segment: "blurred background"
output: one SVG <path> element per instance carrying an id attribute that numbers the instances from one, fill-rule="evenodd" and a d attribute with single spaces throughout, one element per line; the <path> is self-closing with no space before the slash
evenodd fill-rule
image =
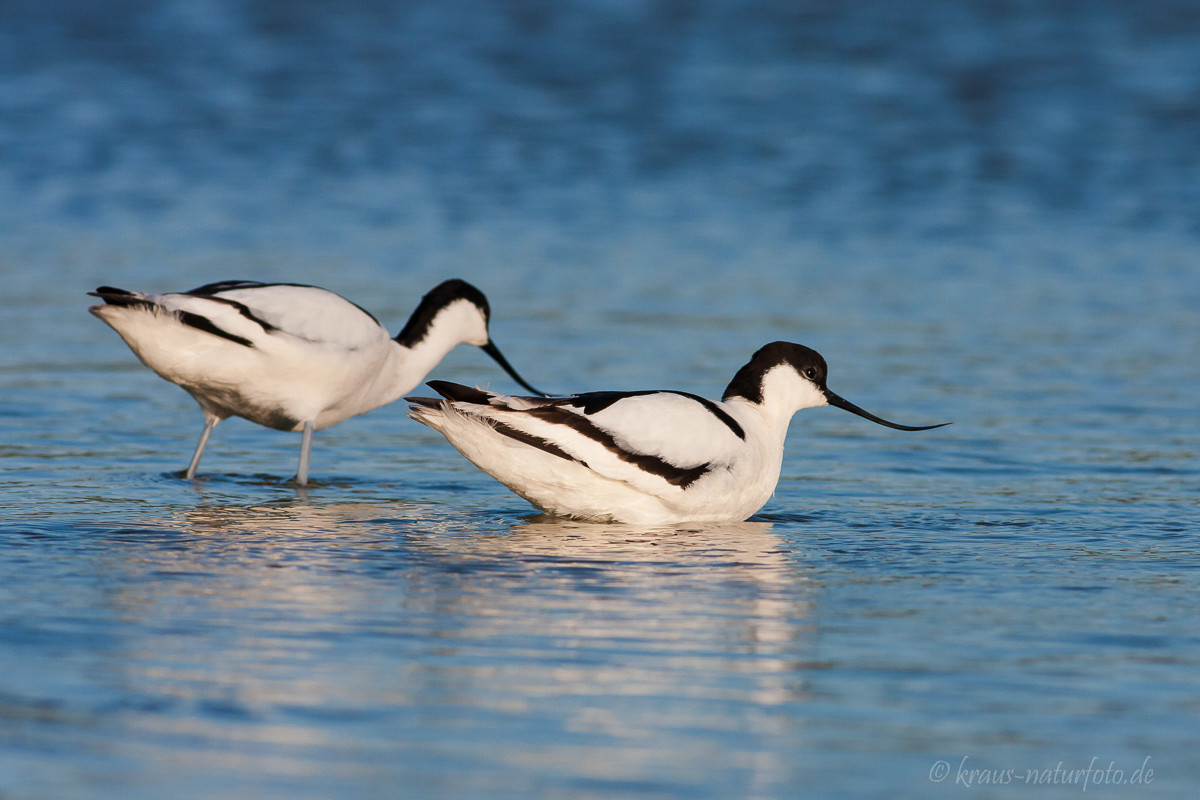
<path id="1" fill-rule="evenodd" d="M 0 45 L 0 266 L 11 276 L 51 269 L 80 281 L 107 278 L 157 288 L 225 275 L 335 283 L 348 294 L 373 290 L 382 273 L 406 297 L 445 273 L 470 273 L 494 291 L 525 295 L 546 314 L 669 302 L 680 313 L 792 313 L 808 294 L 838 302 L 886 290 L 906 315 L 955 313 L 920 302 L 957 284 L 959 304 L 987 304 L 976 288 L 1005 293 L 1023 309 L 1057 284 L 1043 273 L 1069 270 L 1167 293 L 1193 265 L 1200 187 L 1196 152 L 1200 126 L 1200 13 L 1193 3 L 963 2 L 537 2 L 256 2 L 241 0 L 95 3 L 55 1 L 4 4 Z"/>
<path id="2" fill-rule="evenodd" d="M 386 796 L 399 784 L 430 794 L 792 797 L 798 785 L 832 796 L 926 795 L 935 758 L 957 765 L 969 745 L 982 768 L 1084 766 L 1097 754 L 1130 771 L 1151 755 L 1162 794 L 1194 792 L 1197 676 L 1195 537 L 1200 484 L 1200 8 L 1190 1 L 462 0 L 458 2 L 179 0 L 0 2 L 0 517 L 2 532 L 0 659 L 22 667 L 0 681 L 2 796 L 103 794 L 197 796 Z M 670 387 L 715 396 L 755 348 L 774 339 L 801 341 L 826 355 L 832 389 L 889 420 L 956 425 L 910 437 L 828 409 L 803 412 L 792 427 L 779 491 L 750 528 L 657 539 L 545 522 L 393 406 L 317 434 L 310 496 L 289 488 L 296 438 L 231 420 L 217 429 L 196 484 L 177 481 L 202 423 L 193 401 L 143 368 L 114 334 L 86 313 L 86 292 L 103 283 L 158 293 L 230 278 L 313 283 L 347 295 L 397 332 L 423 292 L 452 275 L 475 282 L 492 300 L 494 339 L 529 382 L 553 392 Z M 474 348 L 459 348 L 434 376 L 513 388 Z"/>

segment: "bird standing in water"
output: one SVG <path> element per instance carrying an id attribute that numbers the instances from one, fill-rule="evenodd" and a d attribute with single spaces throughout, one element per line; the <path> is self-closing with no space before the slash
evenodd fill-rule
<path id="1" fill-rule="evenodd" d="M 441 398 L 409 397 L 410 417 L 438 431 L 471 462 L 541 510 L 550 514 L 586 520 L 640 524 L 745 520 L 762 507 L 774 492 L 780 474 L 785 438 L 791 417 L 801 409 L 831 404 L 884 426 L 913 432 L 942 426 L 902 426 L 869 413 L 827 389 L 827 365 L 820 353 L 799 344 L 776 341 L 761 348 L 735 375 L 719 402 L 678 391 L 614 391 L 541 398 L 508 396 L 441 381 L 428 383 Z"/>
<path id="2" fill-rule="evenodd" d="M 204 413 L 205 425 L 184 477 L 193 478 L 212 430 L 219 421 L 235 415 L 277 430 L 303 432 L 296 484 L 307 484 L 312 433 L 396 400 L 419 383 L 458 343 L 478 345 L 527 391 L 542 394 L 521 378 L 492 341 L 488 329 L 490 307 L 484 293 L 465 281 L 454 279 L 441 283 L 425 295 L 402 330 L 393 338 L 369 312 L 331 291 L 303 284 L 226 281 L 208 284 L 186 292 L 152 295 L 104 286 L 91 293 L 105 302 L 88 310 L 115 330 L 148 368 L 193 395 Z"/>

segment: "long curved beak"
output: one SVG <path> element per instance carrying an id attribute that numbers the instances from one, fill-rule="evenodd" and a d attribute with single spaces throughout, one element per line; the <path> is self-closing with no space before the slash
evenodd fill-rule
<path id="1" fill-rule="evenodd" d="M 881 425 L 900 430 L 911 431 L 927 430 L 942 427 L 952 423 L 944 423 L 926 426 L 909 426 L 895 423 L 885 420 L 866 411 L 829 390 L 825 388 L 824 392 L 829 404 L 847 411 Z"/>
<path id="2" fill-rule="evenodd" d="M 481 349 L 500 365 L 518 384 L 535 395 L 542 397 L 546 397 L 547 395 L 533 387 L 520 376 L 510 364 L 493 342 L 490 341 L 486 344 L 481 346 Z"/>

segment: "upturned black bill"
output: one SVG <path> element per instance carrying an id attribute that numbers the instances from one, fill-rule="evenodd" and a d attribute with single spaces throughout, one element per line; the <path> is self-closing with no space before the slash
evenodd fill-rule
<path id="1" fill-rule="evenodd" d="M 538 396 L 545 397 L 547 395 L 533 387 L 522 378 L 509 363 L 494 343 L 489 341 L 487 344 L 482 346 L 481 349 L 500 365 L 515 381 L 527 390 Z"/>
<path id="2" fill-rule="evenodd" d="M 913 431 L 928 430 L 945 426 L 951 423 L 944 423 L 926 426 L 910 426 L 894 423 L 881 418 L 870 413 L 830 391 L 826 389 L 825 394 L 829 404 L 847 411 L 881 425 L 900 430 Z"/>

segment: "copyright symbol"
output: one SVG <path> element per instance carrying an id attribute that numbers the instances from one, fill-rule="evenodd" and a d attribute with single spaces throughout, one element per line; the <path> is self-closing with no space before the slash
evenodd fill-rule
<path id="1" fill-rule="evenodd" d="M 938 760 L 932 766 L 929 773 L 929 778 L 931 782 L 941 782 L 949 775 L 951 767 L 949 763 L 943 760 Z"/>

